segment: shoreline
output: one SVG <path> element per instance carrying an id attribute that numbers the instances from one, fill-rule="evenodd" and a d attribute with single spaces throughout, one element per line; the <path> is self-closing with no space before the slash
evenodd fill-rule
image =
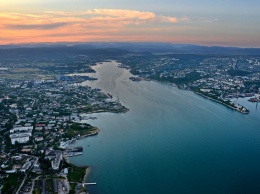
<path id="1" fill-rule="evenodd" d="M 91 170 L 91 167 L 90 166 L 86 166 L 85 169 L 85 173 L 83 178 L 81 182 L 83 183 L 87 183 L 87 180 Z M 86 137 L 97 135 L 100 131 L 100 129 L 99 128 L 95 128 L 97 129 L 93 132 L 89 134 L 83 136 L 76 139 L 76 141 L 81 139 L 88 138 Z M 74 165 L 74 164 L 70 162 L 70 160 L 68 156 L 63 155 L 63 158 L 67 163 L 77 167 L 81 167 L 77 165 Z M 83 185 L 84 191 L 88 194 L 90 193 L 87 191 L 87 186 L 85 185 L 84 187 Z M 70 143 L 68 146 L 71 145 Z"/>
<path id="2" fill-rule="evenodd" d="M 88 166 L 85 171 L 85 175 L 84 176 L 82 184 L 83 183 L 87 183 L 87 180 L 91 170 L 92 169 Z M 87 185 L 85 185 L 84 190 L 85 190 L 87 194 L 89 194 L 87 187 Z"/>
<path id="3" fill-rule="evenodd" d="M 80 138 L 75 140 L 78 140 L 91 136 L 97 135 L 100 131 L 100 129 L 96 127 L 95 131 L 92 132 L 88 134 L 84 135 L 80 137 L 78 137 Z"/>
<path id="4" fill-rule="evenodd" d="M 246 109 L 246 112 L 240 110 L 236 108 L 224 103 L 220 101 L 210 97 L 198 92 L 191 90 L 192 92 L 198 95 L 208 99 L 215 102 L 219 103 L 227 107 L 228 108 L 229 108 L 243 114 L 249 114 L 249 110 L 244 107 L 241 105 L 242 107 Z"/>
<path id="5" fill-rule="evenodd" d="M 120 113 L 125 113 L 129 111 L 129 109 L 125 107 L 126 108 L 122 111 L 118 110 L 119 111 L 113 111 L 101 110 L 93 111 L 86 113 L 82 113 L 84 114 L 88 114 L 103 113 L 117 113 L 115 114 Z"/>
<path id="6" fill-rule="evenodd" d="M 228 108 L 229 108 L 243 114 L 249 114 L 250 111 L 246 108 L 243 106 L 239 104 L 243 108 L 245 108 L 245 111 L 240 110 L 236 108 L 222 102 L 216 99 L 210 97 L 203 94 L 190 89 L 183 89 L 178 87 L 175 83 L 171 83 L 164 81 L 160 81 L 152 79 L 146 79 L 148 78 L 139 77 L 143 79 L 141 80 L 148 81 L 152 81 L 163 84 L 166 84 L 179 89 L 184 90 L 190 91 L 196 94 L 212 101 L 216 102 L 225 106 Z"/>
<path id="7" fill-rule="evenodd" d="M 79 137 L 77 136 L 73 138 L 76 138 L 65 147 L 66 148 L 74 144 L 75 142 L 76 141 L 86 138 L 90 136 L 98 135 L 98 134 L 100 131 L 100 129 L 96 127 L 94 128 L 96 128 L 93 132 L 83 135 Z"/>
<path id="8" fill-rule="evenodd" d="M 88 165 L 88 167 L 86 167 L 85 176 L 84 174 L 83 182 L 81 183 L 86 183 L 87 181 L 88 176 L 90 173 L 91 169 Z"/>

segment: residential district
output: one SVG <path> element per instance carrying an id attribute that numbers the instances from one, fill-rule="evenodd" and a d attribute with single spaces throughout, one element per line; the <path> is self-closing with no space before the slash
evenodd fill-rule
<path id="1" fill-rule="evenodd" d="M 83 152 L 83 147 L 73 147 L 73 142 L 80 138 L 97 134 L 99 129 L 84 122 L 95 118 L 84 113 L 108 112 L 119 113 L 128 111 L 117 99 L 113 99 L 111 94 L 105 93 L 98 89 L 82 86 L 79 83 L 87 80 L 79 76 L 56 76 L 49 80 L 48 75 L 40 80 L 13 80 L 2 78 L 0 80 L 1 91 L 0 98 L 0 137 L 1 147 L 0 164 L 1 168 L 0 181 L 1 193 L 85 193 L 85 174 L 90 170 L 86 167 L 76 167 L 69 163 L 68 157 L 79 155 Z"/>
<path id="2" fill-rule="evenodd" d="M 134 81 L 139 81 L 143 79 L 148 80 L 154 80 L 168 83 L 176 85 L 180 88 L 190 90 L 204 97 L 222 104 L 230 108 L 245 114 L 250 112 L 247 108 L 235 102 L 234 99 L 239 98 L 250 97 L 249 101 L 258 103 L 260 100 L 260 56 L 238 56 L 216 55 L 194 55 L 172 54 L 167 55 L 130 56 L 119 61 L 122 63 L 121 67 L 130 69 L 132 74 L 138 77 L 130 78 Z"/>

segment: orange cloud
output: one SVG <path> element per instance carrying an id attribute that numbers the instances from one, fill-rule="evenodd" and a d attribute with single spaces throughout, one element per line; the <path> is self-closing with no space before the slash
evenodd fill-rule
<path id="1" fill-rule="evenodd" d="M 161 17 L 163 21 L 172 23 L 176 23 L 180 21 L 176 18 L 174 17 L 168 17 L 164 16 L 162 17 Z"/>
<path id="2" fill-rule="evenodd" d="M 36 25 L 54 23 L 72 23 L 70 24 L 76 23 L 80 24 L 93 23 L 101 23 L 105 24 L 114 22 L 115 26 L 122 26 L 120 24 L 124 25 L 131 24 L 138 24 L 147 22 L 148 23 L 155 24 L 159 23 L 166 22 L 174 23 L 182 21 L 174 17 L 159 16 L 154 13 L 150 12 L 144 12 L 133 10 L 108 9 L 95 9 L 93 10 L 89 10 L 85 12 L 59 12 L 47 11 L 39 14 L 35 14 L 9 13 L 0 13 L 1 24 L 6 24 L 7 26 L 18 25 L 22 26 L 23 25 L 32 25 L 32 29 Z"/>
<path id="3" fill-rule="evenodd" d="M 160 24 L 173 23 L 185 21 L 181 18 L 179 18 L 158 15 L 152 12 L 145 12 L 134 10 L 108 9 L 94 9 L 80 12 L 65 12 L 47 11 L 39 13 L 0 13 L 0 25 L 1 35 L 0 44 L 7 42 L 24 42 L 55 41 L 90 41 L 90 39 L 96 37 L 95 41 L 102 39 L 103 42 L 106 37 L 115 38 L 115 36 L 121 37 L 125 36 L 125 39 L 131 39 L 131 37 L 126 37 L 125 32 L 127 28 L 129 33 L 126 36 L 137 36 L 133 33 L 144 33 L 143 29 L 146 29 L 144 35 L 156 33 L 159 31 L 153 29 Z M 165 28 L 161 25 L 160 29 Z"/>
<path id="4" fill-rule="evenodd" d="M 127 19 L 133 19 L 146 20 L 150 20 L 155 18 L 156 16 L 154 13 L 150 12 L 144 12 L 133 10 L 129 10 L 111 9 L 93 9 L 95 10 L 90 10 L 86 11 L 86 14 L 91 15 L 99 15 L 110 16 L 122 18 Z"/>

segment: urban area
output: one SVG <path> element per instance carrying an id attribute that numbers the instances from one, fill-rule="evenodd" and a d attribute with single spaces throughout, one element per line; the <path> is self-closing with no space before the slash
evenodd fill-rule
<path id="1" fill-rule="evenodd" d="M 91 125 L 87 124 L 88 120 L 97 118 L 87 114 L 100 112 L 123 113 L 129 110 L 120 103 L 120 100 L 108 93 L 105 93 L 99 89 L 82 86 L 82 82 L 96 80 L 86 75 L 78 75 L 75 73 L 94 73 L 91 67 L 92 62 L 84 60 L 85 56 L 79 56 L 71 59 L 77 61 L 83 58 L 82 64 L 72 68 L 69 66 L 63 66 L 58 59 L 49 58 L 47 63 L 44 58 L 42 62 L 33 60 L 31 61 L 26 58 L 21 57 L 19 62 L 14 58 L 1 58 L 0 63 L 0 137 L 1 146 L 0 163 L 1 168 L 0 179 L 0 185 L 1 193 L 86 193 L 86 178 L 90 169 L 86 166 L 80 167 L 72 165 L 69 161 L 69 157 L 80 155 L 83 153 L 83 147 L 73 146 L 76 140 L 85 137 L 98 134 L 99 129 Z"/>
<path id="2" fill-rule="evenodd" d="M 240 55 L 206 55 L 184 54 L 153 54 L 145 52 L 134 52 L 112 49 L 66 50 L 66 48 L 49 48 L 27 49 L 1 49 L 0 68 L 0 136 L 1 147 L 0 160 L 0 183 L 1 193 L 86 193 L 86 176 L 90 170 L 87 166 L 79 167 L 71 165 L 68 158 L 82 154 L 83 148 L 72 145 L 78 139 L 97 134 L 99 129 L 86 123 L 90 119 L 97 119 L 87 114 L 102 112 L 123 113 L 128 111 L 117 98 L 98 89 L 84 86 L 80 83 L 96 80 L 85 73 L 94 73 L 92 66 L 99 62 L 111 60 L 115 60 L 120 63 L 120 67 L 129 69 L 133 75 L 131 81 L 154 80 L 174 85 L 182 89 L 188 89 L 204 97 L 217 102 L 242 113 L 249 113 L 248 109 L 237 103 L 233 99 L 246 97 L 253 103 L 260 103 L 260 57 Z"/>

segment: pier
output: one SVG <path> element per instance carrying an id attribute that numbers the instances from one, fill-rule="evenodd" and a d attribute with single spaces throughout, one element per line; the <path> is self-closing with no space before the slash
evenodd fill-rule
<path id="1" fill-rule="evenodd" d="M 82 186 L 89 185 L 96 185 L 98 183 L 82 183 L 74 182 L 70 182 L 68 183 L 72 183 L 81 184 Z"/>
<path id="2" fill-rule="evenodd" d="M 83 186 L 88 185 L 96 185 L 96 183 L 82 183 Z"/>

